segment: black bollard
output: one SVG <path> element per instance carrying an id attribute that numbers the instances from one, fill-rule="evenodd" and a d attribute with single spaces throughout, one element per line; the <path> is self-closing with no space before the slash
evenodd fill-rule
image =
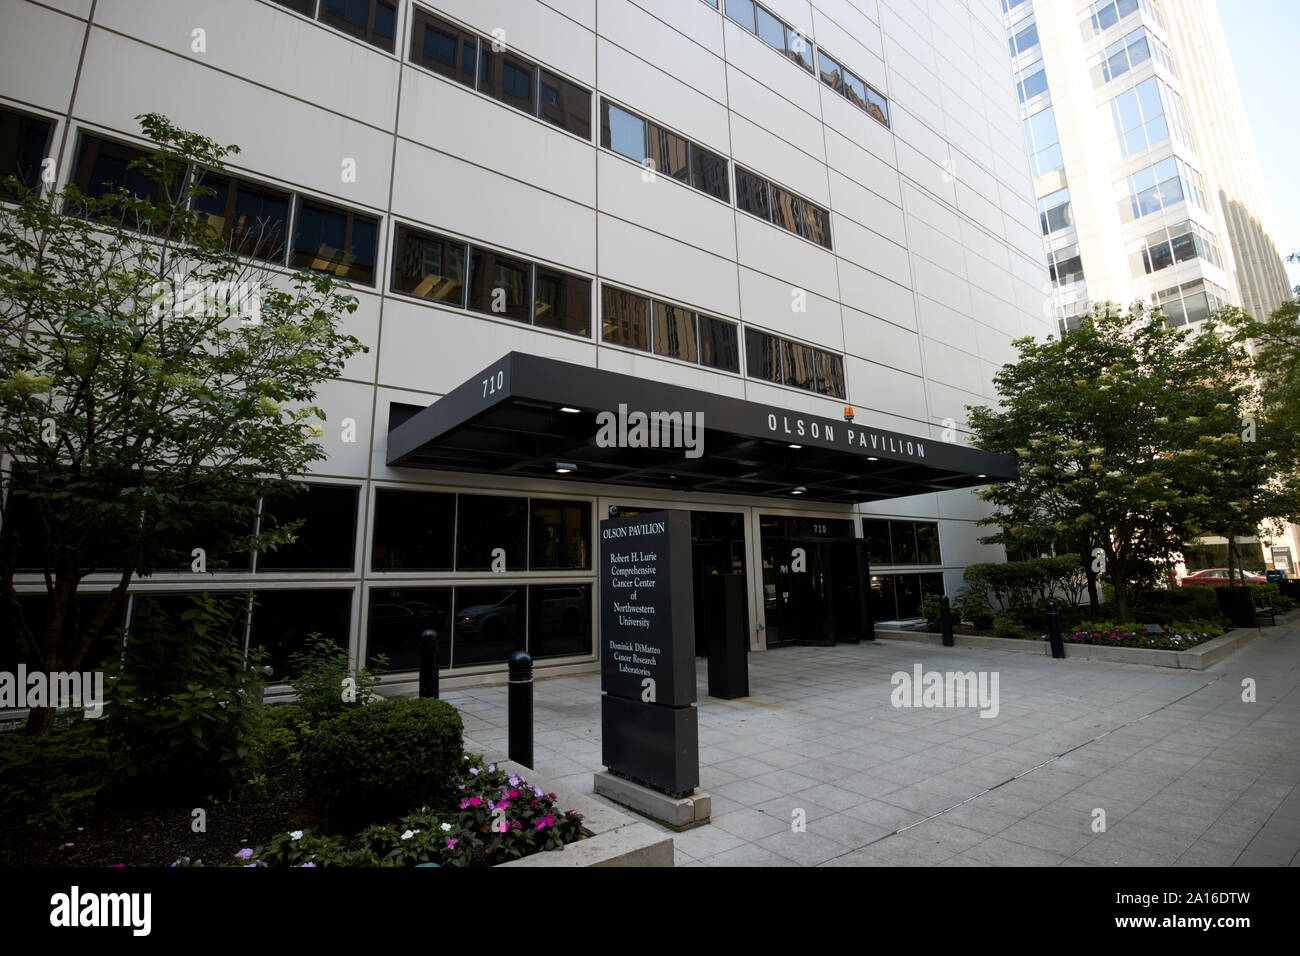
<path id="1" fill-rule="evenodd" d="M 948 647 L 954 646 L 953 629 L 953 623 L 949 599 L 945 594 L 941 599 L 940 605 L 941 609 L 940 620 L 942 639 L 943 646 Z"/>
<path id="2" fill-rule="evenodd" d="M 508 660 L 508 759 L 531 768 L 533 764 L 533 695 L 532 658 L 526 651 L 515 651 Z"/>
<path id="3" fill-rule="evenodd" d="M 1055 602 L 1049 599 L 1047 614 L 1048 635 L 1051 648 L 1052 657 L 1056 659 L 1064 659 L 1065 655 L 1059 618 Z"/>
<path id="4" fill-rule="evenodd" d="M 419 698 L 439 698 L 439 661 L 438 636 L 435 630 L 429 629 L 422 632 L 420 638 L 420 649 Z"/>

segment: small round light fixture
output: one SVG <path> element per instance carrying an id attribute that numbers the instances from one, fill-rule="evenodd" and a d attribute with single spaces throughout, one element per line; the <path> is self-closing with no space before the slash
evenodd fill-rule
<path id="1" fill-rule="evenodd" d="M 566 462 L 555 462 L 554 465 L 556 472 L 560 474 L 568 474 L 577 470 L 577 464 Z"/>
<path id="2" fill-rule="evenodd" d="M 982 479 L 987 478 L 987 474 L 979 474 L 975 477 Z"/>
<path id="3" fill-rule="evenodd" d="M 797 450 L 802 448 L 802 445 L 798 444 L 789 444 L 787 448 Z"/>
<path id="4" fill-rule="evenodd" d="M 874 462 L 880 460 L 876 457 L 872 456 L 868 456 L 866 460 L 869 461 Z"/>
<path id="5" fill-rule="evenodd" d="M 559 409 L 562 413 L 574 414 L 580 414 L 582 410 L 573 407 L 564 406 Z"/>
<path id="6" fill-rule="evenodd" d="M 792 492 L 793 495 L 800 495 L 806 492 L 806 487 L 800 486 L 793 489 Z"/>

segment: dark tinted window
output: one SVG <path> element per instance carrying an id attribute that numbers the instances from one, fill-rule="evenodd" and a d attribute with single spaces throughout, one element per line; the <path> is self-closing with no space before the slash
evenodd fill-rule
<path id="1" fill-rule="evenodd" d="M 918 564 L 918 554 L 915 530 L 915 525 L 911 522 L 892 521 L 891 526 L 892 564 Z"/>
<path id="2" fill-rule="evenodd" d="M 454 646 L 452 666 L 459 667 L 475 664 L 505 662 L 515 650 L 525 650 L 526 588 L 456 587 L 455 594 L 453 625 Z"/>
<path id="3" fill-rule="evenodd" d="M 411 49 L 411 61 L 473 88 L 475 84 L 477 55 L 479 38 L 435 17 L 415 7 Z"/>
<path id="4" fill-rule="evenodd" d="M 773 185 L 771 189 L 772 196 L 773 220 L 775 224 L 797 234 L 801 234 L 803 213 L 803 204 L 802 200 L 785 190 Z"/>
<path id="5" fill-rule="evenodd" d="M 50 135 L 53 126 L 51 122 L 0 108 L 0 181 L 10 176 L 17 176 L 28 189 L 38 189 L 42 171 L 41 164 L 47 153 Z M 0 182 L 0 199 L 13 197 Z"/>
<path id="6" fill-rule="evenodd" d="M 346 647 L 349 639 L 352 591 L 347 589 L 260 590 L 256 592 L 249 647 L 263 647 L 269 651 L 269 663 L 273 669 L 271 681 L 283 681 L 295 676 L 289 664 L 289 656 L 304 650 L 307 636 L 316 633 L 340 646 Z"/>
<path id="7" fill-rule="evenodd" d="M 314 15 L 317 0 L 273 0 L 278 4 L 309 16 Z"/>
<path id="8" fill-rule="evenodd" d="M 602 340 L 648 351 L 651 345 L 650 330 L 649 300 L 630 292 L 603 286 Z"/>
<path id="9" fill-rule="evenodd" d="M 917 553 L 917 564 L 942 564 L 939 543 L 938 524 L 933 522 L 919 522 L 915 524 L 915 529 L 918 548 Z"/>
<path id="10" fill-rule="evenodd" d="M 339 207 L 304 199 L 300 201 L 291 265 L 298 268 L 331 273 L 339 278 L 373 286 L 377 239 L 377 220 Z"/>
<path id="11" fill-rule="evenodd" d="M 772 220 L 772 214 L 767 181 L 737 166 L 736 171 L 737 205 L 741 210 L 768 220 Z"/>
<path id="12" fill-rule="evenodd" d="M 591 96 L 590 91 L 541 69 L 539 88 L 539 114 L 542 118 L 587 140 L 591 139 Z"/>
<path id="13" fill-rule="evenodd" d="M 873 566 L 881 565 L 890 563 L 889 522 L 885 520 L 869 519 L 863 519 L 863 536 L 866 543 L 869 563 Z"/>
<path id="14" fill-rule="evenodd" d="M 895 575 L 895 586 L 897 606 L 897 612 L 899 619 L 906 619 L 919 617 L 922 597 L 920 587 L 920 575 L 913 574 Z"/>
<path id="15" fill-rule="evenodd" d="M 591 629 L 591 590 L 589 585 L 534 586 L 529 588 L 530 620 L 529 651 L 533 658 L 586 655 L 592 652 Z"/>
<path id="16" fill-rule="evenodd" d="M 91 646 L 78 669 L 84 671 L 101 669 L 118 655 L 120 646 L 114 638 L 117 629 L 126 623 L 127 600 L 123 598 L 109 618 L 100 636 Z M 32 670 L 37 662 L 26 658 L 22 646 L 16 638 L 18 625 L 13 616 L 14 611 L 8 601 L 0 602 L 0 633 L 6 637 L 0 641 L 0 673 L 15 674 L 19 662 L 25 662 Z M 48 597 L 43 593 L 18 596 L 26 625 L 39 641 L 45 630 L 47 621 Z M 76 598 L 75 614 L 65 614 L 65 638 L 71 640 L 74 626 L 91 619 L 101 611 L 107 599 L 107 595 L 83 593 Z"/>
<path id="17" fill-rule="evenodd" d="M 777 338 L 754 329 L 745 329 L 747 372 L 749 376 L 779 383 L 783 380 L 782 373 L 781 340 Z"/>
<path id="18" fill-rule="evenodd" d="M 881 621 L 894 620 L 898 618 L 895 588 L 895 576 L 889 575 L 872 575 L 870 580 L 872 593 L 871 598 L 871 609 L 873 621 Z"/>
<path id="19" fill-rule="evenodd" d="M 649 154 L 655 170 L 683 182 L 688 182 L 690 177 L 688 157 L 688 141 L 651 123 L 649 129 Z"/>
<path id="20" fill-rule="evenodd" d="M 489 250 L 471 247 L 468 306 L 472 310 L 529 322 L 531 265 L 525 261 L 513 259 Z"/>
<path id="21" fill-rule="evenodd" d="M 805 200 L 802 204 L 802 212 L 801 235 L 827 248 L 831 247 L 829 212 Z"/>
<path id="22" fill-rule="evenodd" d="M 452 571 L 456 505 L 456 496 L 452 494 L 405 491 L 381 488 L 376 490 L 374 527 L 371 560 L 373 570 Z"/>
<path id="23" fill-rule="evenodd" d="M 690 147 L 691 177 L 691 185 L 696 188 L 724 201 L 730 201 L 730 194 L 727 168 L 727 160 L 692 143 Z"/>
<path id="24" fill-rule="evenodd" d="M 393 52 L 395 47 L 396 6 L 394 0 L 321 0 L 320 20 L 389 52 Z"/>
<path id="25" fill-rule="evenodd" d="M 535 325 L 555 329 L 589 337 L 591 326 L 591 280 L 563 273 L 538 266 L 536 270 L 535 311 Z"/>
<path id="26" fill-rule="evenodd" d="M 453 593 L 451 587 L 431 588 L 371 589 L 367 624 L 366 663 L 372 665 L 377 654 L 385 654 L 390 671 L 418 670 L 420 663 L 421 635 L 426 630 L 434 630 L 438 638 L 438 659 L 440 668 L 450 667 L 452 642 L 451 613 Z"/>
<path id="27" fill-rule="evenodd" d="M 262 187 L 233 178 L 215 174 L 204 174 L 200 183 L 212 190 L 214 194 L 194 196 L 193 208 L 205 216 L 210 226 L 232 249 L 240 254 L 268 261 L 284 263 L 290 202 L 290 193 Z"/>
<path id="28" fill-rule="evenodd" d="M 654 302 L 653 350 L 658 354 L 695 362 L 698 357 L 695 330 L 695 314 L 689 310 L 671 306 L 661 302 Z"/>
<path id="29" fill-rule="evenodd" d="M 704 315 L 699 315 L 699 343 L 701 364 L 732 372 L 739 372 L 739 352 L 736 325 Z"/>
<path id="30" fill-rule="evenodd" d="M 80 190 L 94 200 L 124 188 L 137 198 L 157 202 L 166 201 L 167 189 L 163 184 L 152 179 L 139 169 L 129 169 L 128 165 L 138 159 L 146 158 L 150 154 L 143 150 L 99 138 L 90 134 L 82 134 L 72 181 Z M 124 220 L 127 226 L 137 225 L 128 214 Z M 178 195 L 180 174 L 178 170 L 174 195 Z M 105 218 L 117 219 L 111 210 L 105 213 Z"/>
<path id="31" fill-rule="evenodd" d="M 460 495 L 457 531 L 458 551 L 457 570 L 491 571 L 494 549 L 504 550 L 505 571 L 512 572 L 525 570 L 527 558 L 528 508 L 527 499 L 498 496 Z"/>
<path id="32" fill-rule="evenodd" d="M 783 340 L 783 356 L 785 384 L 810 390 L 814 388 L 815 374 L 814 351 L 811 347 Z"/>
<path id="33" fill-rule="evenodd" d="M 816 358 L 817 391 L 828 396 L 839 398 L 846 397 L 844 378 L 843 360 L 841 356 L 817 350 Z"/>
<path id="34" fill-rule="evenodd" d="M 465 244 L 445 238 L 418 233 L 405 227 L 398 227 L 395 243 L 393 286 L 395 290 L 437 301 L 463 306 L 465 278 Z"/>
<path id="35" fill-rule="evenodd" d="M 493 52 L 488 43 L 480 43 L 481 63 L 479 77 L 479 89 L 499 100 L 517 108 L 533 114 L 537 113 L 535 92 L 537 67 L 527 61 L 504 52 Z"/>
<path id="36" fill-rule="evenodd" d="M 287 499 L 267 501 L 263 504 L 262 525 L 263 530 L 301 519 L 305 522 L 296 530 L 296 542 L 261 552 L 257 557 L 257 570 L 353 570 L 355 563 L 354 552 L 358 491 L 355 487 L 324 485 L 308 485 L 307 490 Z"/>
<path id="37" fill-rule="evenodd" d="M 531 504 L 531 569 L 586 569 L 591 567 L 589 552 L 591 505 L 586 502 L 560 501 L 532 499 Z"/>

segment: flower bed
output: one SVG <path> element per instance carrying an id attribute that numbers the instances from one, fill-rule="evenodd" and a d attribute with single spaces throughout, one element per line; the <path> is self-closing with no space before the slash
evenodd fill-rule
<path id="1" fill-rule="evenodd" d="M 560 811 L 555 796 L 492 764 L 484 767 L 480 758 L 465 756 L 470 765 L 457 781 L 458 802 L 438 809 L 425 806 L 391 824 L 374 824 L 349 837 L 312 831 L 308 828 L 275 834 L 264 846 L 243 848 L 224 865 L 251 867 L 279 866 L 302 867 L 349 866 L 456 866 L 493 865 L 540 852 L 563 849 L 565 845 L 585 838 L 581 817 L 575 810 Z M 203 866 L 203 862 L 181 858 L 173 866 Z"/>
<path id="2" fill-rule="evenodd" d="M 1064 643 L 1165 650 L 1186 650 L 1208 641 L 1224 633 L 1223 628 L 1206 621 L 1191 621 L 1177 625 L 1158 634 L 1152 634 L 1131 625 L 1124 625 L 1107 622 L 1081 622 L 1076 628 L 1062 632 Z M 1042 634 L 1040 640 L 1048 640 L 1048 635 Z"/>

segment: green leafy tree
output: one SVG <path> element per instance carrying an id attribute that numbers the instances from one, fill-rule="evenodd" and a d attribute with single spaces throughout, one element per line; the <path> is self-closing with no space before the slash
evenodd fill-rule
<path id="1" fill-rule="evenodd" d="M 342 314 L 356 309 L 356 300 L 325 274 L 275 274 L 242 255 L 289 241 L 266 222 L 239 221 L 224 229 L 193 206 L 215 192 L 203 181 L 235 148 L 175 127 L 160 115 L 137 117 L 158 151 L 129 165 L 137 185 L 88 196 L 72 185 L 42 196 L 12 179 L 5 186 L 19 201 L 0 210 L 0 462 L 4 462 L 4 519 L 0 529 L 0 614 L 29 664 L 46 671 L 77 669 L 93 644 L 107 633 L 132 579 L 161 567 L 190 566 L 194 547 L 210 555 L 291 541 L 295 524 L 253 534 L 256 500 L 301 488 L 294 479 L 326 455 L 317 441 L 325 415 L 314 403 L 318 383 L 341 372 L 344 361 L 365 346 L 336 327 Z M 13 582 L 21 561 L 41 568 L 46 599 L 43 628 L 31 625 Z M 116 585 L 94 613 L 80 614 L 79 591 L 87 574 L 110 570 Z M 28 731 L 48 734 L 54 720 L 51 708 L 33 710 Z"/>
<path id="2" fill-rule="evenodd" d="M 1006 538 L 1027 542 L 1061 541 L 1075 548 L 1086 538 L 1085 556 L 1098 547 L 1104 556 L 1104 576 L 1113 587 L 1119 615 L 1126 622 L 1135 591 L 1154 582 L 1187 540 L 1231 528 L 1253 531 L 1252 521 L 1277 511 L 1291 489 L 1272 487 L 1264 480 L 1270 463 L 1290 439 L 1280 431 L 1267 442 L 1243 440 L 1244 420 L 1260 413 L 1247 354 L 1211 323 L 1202 332 L 1166 328 L 1161 314 L 1137 303 L 1127 314 L 1108 303 L 1098 305 L 1077 329 L 1043 342 L 1018 339 L 1019 360 L 994 376 L 1002 402 L 1000 409 L 974 408 L 969 416 L 978 447 L 1017 456 L 1021 478 L 984 489 L 980 494 L 996 507 L 988 522 L 1002 525 Z"/>

